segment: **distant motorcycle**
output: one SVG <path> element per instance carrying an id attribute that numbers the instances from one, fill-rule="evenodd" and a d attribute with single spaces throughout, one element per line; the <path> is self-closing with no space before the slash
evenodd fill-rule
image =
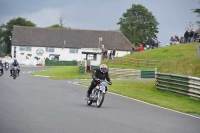
<path id="1" fill-rule="evenodd" d="M 4 67 L 0 66 L 0 76 L 2 76 L 2 71 L 1 71 L 3 68 Z"/>
<path id="2" fill-rule="evenodd" d="M 105 81 L 101 81 L 93 90 L 91 96 L 90 94 L 89 99 L 85 99 L 87 100 L 87 104 L 90 105 L 93 103 L 96 103 L 96 105 L 98 108 L 101 107 L 102 104 L 104 100 L 107 89 L 106 82 Z"/>
<path id="3" fill-rule="evenodd" d="M 5 65 L 5 70 L 8 70 L 9 68 L 9 64 L 7 62 Z"/>
<path id="4" fill-rule="evenodd" d="M 18 75 L 18 71 L 17 66 L 14 66 L 12 70 L 12 75 L 13 79 L 17 79 L 16 78 Z"/>

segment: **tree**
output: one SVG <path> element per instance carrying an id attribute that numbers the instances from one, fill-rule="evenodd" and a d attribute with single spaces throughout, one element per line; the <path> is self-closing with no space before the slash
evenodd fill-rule
<path id="1" fill-rule="evenodd" d="M 197 13 L 199 18 L 200 14 L 200 8 L 196 9 L 192 9 L 194 13 Z M 200 21 L 197 21 L 197 23 L 200 27 Z"/>
<path id="2" fill-rule="evenodd" d="M 53 24 L 55 25 L 52 25 L 48 28 L 66 28 L 64 27 L 63 27 L 58 24 Z"/>
<path id="3" fill-rule="evenodd" d="M 0 25 L 0 45 L 3 41 L 3 25 Z"/>
<path id="4" fill-rule="evenodd" d="M 1 37 L 3 37 L 3 41 L 6 43 L 7 47 L 7 53 L 11 53 L 11 43 L 12 35 L 13 25 L 24 26 L 26 26 L 35 27 L 36 25 L 30 21 L 29 21 L 24 18 L 18 17 L 19 18 L 15 18 L 8 21 L 10 22 L 7 22 L 7 24 L 3 26 L 4 30 L 3 32 L 3 36 Z"/>
<path id="5" fill-rule="evenodd" d="M 64 19 L 63 19 L 62 15 L 60 18 L 58 18 L 60 25 L 58 24 L 51 25 L 49 28 L 67 28 L 62 25 L 65 25 L 65 23 L 63 24 Z"/>
<path id="6" fill-rule="evenodd" d="M 157 27 L 159 23 L 157 21 L 154 15 L 150 12 L 143 6 L 139 4 L 137 5 L 135 4 L 134 3 L 130 9 L 127 9 L 127 12 L 123 13 L 122 18 L 120 18 L 120 20 L 117 24 L 121 25 L 120 26 L 120 30 L 130 41 L 132 43 L 136 46 L 137 46 L 144 41 L 147 41 L 147 39 L 152 38 L 157 38 L 156 33 L 158 33 L 158 29 Z"/>
<path id="7" fill-rule="evenodd" d="M 62 16 L 59 18 L 60 26 L 63 27 L 63 25 L 67 24 L 62 22 L 64 21 L 64 20 Z"/>

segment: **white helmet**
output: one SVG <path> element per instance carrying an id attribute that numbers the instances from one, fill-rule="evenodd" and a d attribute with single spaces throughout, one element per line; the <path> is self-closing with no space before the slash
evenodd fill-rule
<path id="1" fill-rule="evenodd" d="M 105 73 L 107 70 L 107 65 L 106 64 L 102 64 L 100 67 L 100 71 L 103 73 Z"/>

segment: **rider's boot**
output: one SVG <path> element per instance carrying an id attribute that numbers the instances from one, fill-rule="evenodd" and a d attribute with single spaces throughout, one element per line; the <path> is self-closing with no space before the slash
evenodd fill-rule
<path id="1" fill-rule="evenodd" d="M 89 95 L 87 92 L 85 99 L 88 100 L 89 98 L 90 93 Z"/>

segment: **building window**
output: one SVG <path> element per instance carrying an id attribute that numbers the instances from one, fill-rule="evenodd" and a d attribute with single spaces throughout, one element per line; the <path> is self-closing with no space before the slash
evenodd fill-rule
<path id="1" fill-rule="evenodd" d="M 31 51 L 31 47 L 26 47 L 26 51 Z"/>
<path id="2" fill-rule="evenodd" d="M 46 52 L 54 52 L 54 48 L 48 47 L 46 47 Z"/>
<path id="3" fill-rule="evenodd" d="M 19 49 L 21 51 L 31 51 L 32 49 L 32 47 L 30 47 L 20 46 Z"/>
<path id="4" fill-rule="evenodd" d="M 70 49 L 69 53 L 78 53 L 78 49 Z"/>
<path id="5" fill-rule="evenodd" d="M 88 57 L 88 59 L 93 60 L 97 60 L 97 54 L 89 54 Z"/>

